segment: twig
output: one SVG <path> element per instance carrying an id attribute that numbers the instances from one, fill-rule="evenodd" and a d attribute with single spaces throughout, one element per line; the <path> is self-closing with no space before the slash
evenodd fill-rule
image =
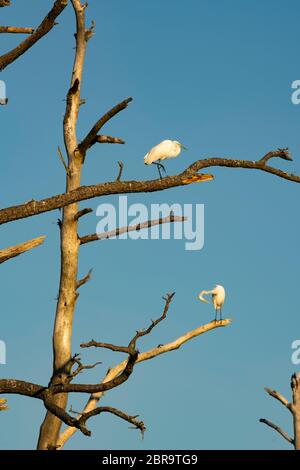
<path id="1" fill-rule="evenodd" d="M 150 334 L 154 327 L 156 327 L 159 323 L 165 319 L 169 309 L 171 303 L 175 295 L 175 292 L 174 292 L 170 294 L 165 294 L 167 295 L 162 298 L 165 302 L 165 306 L 163 312 L 161 316 L 155 320 L 152 320 L 150 326 L 144 330 L 137 331 L 136 334 L 130 342 L 129 345 L 130 348 L 134 348 L 136 347 L 136 343 L 138 339 L 146 335 Z"/>
<path id="2" fill-rule="evenodd" d="M 94 35 L 95 33 L 95 28 L 96 24 L 94 20 L 92 20 L 91 25 L 91 27 L 85 30 L 85 39 L 87 43 Z"/>
<path id="3" fill-rule="evenodd" d="M 76 288 L 77 289 L 84 285 L 85 284 L 90 280 L 92 273 L 92 271 L 94 270 L 90 269 L 87 275 L 83 278 L 82 279 L 77 281 Z"/>
<path id="4" fill-rule="evenodd" d="M 276 151 L 273 151 L 269 152 L 263 157 L 259 160 L 261 163 L 265 164 L 269 159 L 277 157 L 286 160 L 291 161 L 293 160 L 290 155 L 289 153 L 289 149 L 287 148 L 280 148 Z"/>
<path id="5" fill-rule="evenodd" d="M 116 181 L 120 181 L 121 179 L 124 167 L 124 165 L 122 161 L 118 161 L 119 171 L 118 175 L 116 179 Z"/>
<path id="6" fill-rule="evenodd" d="M 69 379 L 73 379 L 75 377 L 84 370 L 87 370 L 95 368 L 98 364 L 99 365 L 103 363 L 99 361 L 91 365 L 86 365 L 82 364 L 81 360 L 79 359 L 79 355 L 75 354 L 70 361 L 72 365 L 71 368 L 75 363 L 78 366 L 75 371 L 74 371 L 70 374 Z"/>
<path id="7" fill-rule="evenodd" d="M 69 172 L 67 164 L 64 158 L 61 150 L 59 146 L 58 147 L 58 155 L 64 167 L 67 174 L 69 174 Z"/>
<path id="8" fill-rule="evenodd" d="M 278 426 L 272 422 L 266 419 L 261 419 L 259 420 L 262 424 L 263 423 L 270 427 L 276 431 L 288 442 L 293 445 L 294 445 L 294 440 L 283 430 Z"/>

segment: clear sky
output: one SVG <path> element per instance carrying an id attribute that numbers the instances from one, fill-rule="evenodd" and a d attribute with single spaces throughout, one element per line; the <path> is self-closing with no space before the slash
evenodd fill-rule
<path id="1" fill-rule="evenodd" d="M 201 203 L 205 205 L 205 245 L 201 251 L 185 251 L 183 241 L 115 240 L 93 243 L 81 249 L 79 275 L 85 275 L 89 268 L 94 267 L 93 280 L 81 289 L 74 322 L 74 353 L 80 351 L 79 344 L 91 338 L 125 345 L 137 329 L 146 326 L 151 318 L 160 315 L 163 306 L 162 295 L 170 291 L 177 292 L 168 319 L 140 344 L 140 351 L 171 340 L 183 333 L 209 321 L 213 316 L 212 307 L 198 301 L 197 293 L 219 282 L 228 292 L 223 315 L 234 319 L 231 326 L 208 333 L 187 344 L 181 349 L 138 366 L 128 383 L 107 394 L 103 402 L 141 416 L 148 428 L 144 441 L 123 422 L 110 416 L 102 416 L 89 421 L 92 438 L 76 435 L 66 449 L 286 449 L 290 446 L 275 433 L 257 421 L 266 416 L 292 433 L 292 419 L 283 407 L 264 393 L 264 386 L 274 387 L 289 397 L 290 374 L 298 368 L 291 363 L 291 341 L 300 338 L 298 293 L 299 285 L 299 186 L 268 174 L 236 169 L 214 168 L 215 181 L 148 195 L 131 195 L 128 202 Z M 126 146 L 98 146 L 89 154 L 84 168 L 83 185 L 115 179 L 118 170 L 117 160 L 125 162 L 124 179 L 153 179 L 156 168 L 143 166 L 143 155 L 155 144 L 166 138 L 181 140 L 189 149 L 177 159 L 167 163 L 168 173 L 175 174 L 197 159 L 212 156 L 239 158 L 253 160 L 278 147 L 289 146 L 294 162 L 274 161 L 275 166 L 300 174 L 299 107 L 291 103 L 291 83 L 300 77 L 299 54 L 299 2 L 295 0 L 190 0 L 114 1 L 90 0 L 87 17 L 96 21 L 96 33 L 88 48 L 82 96 L 88 100 L 80 112 L 79 133 L 81 138 L 100 115 L 117 102 L 129 96 L 135 97 L 133 103 L 107 126 L 105 131 L 126 139 Z M 0 78 L 6 82 L 9 104 L 1 107 L 1 207 L 64 192 L 64 171 L 55 151 L 62 143 L 62 121 L 74 50 L 74 16 L 69 6 L 59 19 L 59 25 L 24 56 L 5 70 Z M 8 246 L 44 234 L 48 238 L 42 247 L 1 265 L 1 339 L 7 343 L 7 365 L 0 365 L 1 375 L 47 384 L 51 373 L 51 336 L 59 278 L 59 235 L 56 223 L 59 211 L 1 226 L 1 246 Z M 34 449 L 44 412 L 41 402 L 30 399 L 10 396 L 10 412 L 1 413 L 1 449 Z M 5 25 L 36 26 L 53 1 L 15 1 L 12 7 L 1 9 L 1 23 Z M 84 362 L 103 361 L 97 370 L 87 371 L 79 380 L 93 383 L 123 357 L 109 352 L 83 350 Z M 94 212 L 79 223 L 81 235 L 95 231 L 97 218 Z M 21 38 L 1 34 L 1 52 L 8 50 Z M 95 209 L 100 202 L 118 203 L 118 197 L 91 200 L 87 205 Z M 77 410 L 85 401 L 84 397 L 71 397 L 70 403 Z"/>

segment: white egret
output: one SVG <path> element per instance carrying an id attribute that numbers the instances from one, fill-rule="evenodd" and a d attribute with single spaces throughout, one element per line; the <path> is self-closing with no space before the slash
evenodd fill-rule
<path id="1" fill-rule="evenodd" d="M 213 290 L 205 291 L 206 290 L 201 291 L 198 297 L 200 300 L 206 303 L 210 303 L 204 297 L 204 295 L 211 295 L 212 297 L 212 302 L 214 306 L 216 315 L 215 316 L 215 321 L 217 321 L 217 316 L 218 310 L 220 313 L 220 320 L 222 320 L 222 307 L 225 301 L 225 291 L 224 287 L 220 285 L 216 285 Z"/>
<path id="2" fill-rule="evenodd" d="M 187 148 L 179 142 L 170 140 L 164 140 L 157 145 L 152 148 L 144 157 L 144 163 L 147 165 L 154 164 L 157 166 L 160 178 L 162 178 L 160 170 L 162 169 L 166 174 L 165 168 L 160 162 L 163 160 L 177 157 L 180 153 L 182 148 L 183 149 L 187 150 Z"/>

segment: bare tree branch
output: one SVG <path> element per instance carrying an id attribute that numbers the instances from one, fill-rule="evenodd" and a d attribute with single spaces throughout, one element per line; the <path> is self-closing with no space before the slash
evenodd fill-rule
<path id="1" fill-rule="evenodd" d="M 119 171 L 118 175 L 116 179 L 116 181 L 120 181 L 121 179 L 124 167 L 124 165 L 122 161 L 118 161 Z"/>
<path id="2" fill-rule="evenodd" d="M 0 0 L 0 7 L 4 7 L 12 5 L 11 4 L 11 0 Z"/>
<path id="3" fill-rule="evenodd" d="M 125 367 L 121 373 L 110 381 L 93 385 L 89 384 L 61 384 L 55 385 L 50 389 L 55 393 L 67 393 L 72 392 L 83 393 L 95 393 L 113 388 L 121 384 L 127 380 L 132 373 L 133 369 L 138 357 L 138 352 L 136 349 L 136 343 L 138 339 L 146 335 L 150 334 L 154 327 L 166 318 L 166 316 L 175 293 L 168 294 L 164 297 L 165 305 L 162 315 L 154 321 L 152 319 L 150 326 L 144 330 L 138 331 L 136 333 L 129 343 L 127 349 L 126 347 L 114 346 L 112 344 L 104 343 L 94 343 L 93 346 L 96 344 L 101 345 L 101 347 L 107 348 L 116 351 L 126 352 L 129 356 L 128 360 Z M 85 348 L 90 346 L 84 345 Z"/>
<path id="4" fill-rule="evenodd" d="M 0 26 L 0 33 L 22 34 L 31 34 L 35 31 L 34 28 L 28 27 L 23 27 L 5 26 Z"/>
<path id="5" fill-rule="evenodd" d="M 129 97 L 116 105 L 103 115 L 95 124 L 91 130 L 79 145 L 78 150 L 84 155 L 89 148 L 96 142 L 98 137 L 97 134 L 105 124 L 117 114 L 121 111 L 125 109 L 132 100 L 133 98 Z"/>
<path id="6" fill-rule="evenodd" d="M 69 0 L 56 0 L 52 8 L 43 20 L 40 25 L 36 28 L 34 32 L 16 47 L 10 51 L 6 53 L 0 57 L 0 70 L 2 70 L 17 59 L 29 49 L 38 41 L 50 31 L 56 23 L 55 22 L 56 18 L 60 15 L 67 5 Z M 4 1 L 2 6 L 10 4 Z"/>
<path id="7" fill-rule="evenodd" d="M 146 428 L 143 421 L 138 421 L 136 416 L 131 416 L 115 408 L 107 406 L 98 407 L 91 411 L 87 413 L 81 414 L 78 420 L 79 425 L 81 430 L 83 425 L 85 429 L 86 421 L 92 417 L 100 414 L 104 412 L 110 413 L 124 420 L 133 425 L 135 429 L 139 429 L 143 437 Z M 87 435 L 91 435 L 91 431 L 88 431 Z"/>
<path id="8" fill-rule="evenodd" d="M 279 148 L 278 150 L 274 152 L 274 151 L 269 152 L 263 157 L 260 160 L 261 163 L 266 164 L 267 161 L 272 158 L 276 157 L 281 158 L 288 161 L 292 161 L 293 160 L 290 155 L 289 153 L 289 149 L 287 148 Z"/>
<path id="9" fill-rule="evenodd" d="M 114 415 L 124 420 L 133 425 L 135 429 L 140 429 L 142 436 L 143 436 L 146 429 L 143 421 L 137 421 L 137 416 L 131 416 L 115 408 L 109 406 L 99 407 L 96 408 L 89 413 L 81 414 L 77 419 L 72 417 L 63 409 L 56 405 L 50 400 L 45 400 L 45 405 L 48 410 L 67 425 L 75 429 L 80 430 L 83 434 L 87 436 L 91 436 L 91 431 L 87 429 L 86 425 L 86 421 L 92 417 L 99 415 L 106 412 Z M 57 445 L 56 444 L 55 449 L 57 449 L 61 446 Z M 70 412 L 74 412 L 71 408 Z"/>
<path id="10" fill-rule="evenodd" d="M 92 208 L 85 208 L 81 210 L 77 212 L 78 213 L 74 216 L 74 220 L 77 220 L 83 216 L 94 211 L 93 210 Z"/>
<path id="11" fill-rule="evenodd" d="M 98 135 L 95 140 L 95 143 L 99 143 L 104 144 L 102 143 L 111 144 L 125 144 L 125 141 L 122 139 L 116 137 L 112 137 L 107 135 Z"/>
<path id="12" fill-rule="evenodd" d="M 83 348 L 95 347 L 99 347 L 109 349 L 113 351 L 122 352 L 130 354 L 131 351 L 136 348 L 136 343 L 138 339 L 146 335 L 150 334 L 154 327 L 156 327 L 159 323 L 165 319 L 169 309 L 171 303 L 176 293 L 174 292 L 163 297 L 165 304 L 162 315 L 155 320 L 151 320 L 151 323 L 149 327 L 141 331 L 137 331 L 134 337 L 132 338 L 127 347 L 119 346 L 114 345 L 109 343 L 97 342 L 94 339 L 87 343 L 82 343 L 80 346 Z"/>
<path id="13" fill-rule="evenodd" d="M 92 269 L 90 269 L 87 275 L 83 278 L 77 281 L 76 288 L 76 289 L 80 288 L 80 287 L 88 282 L 91 278 L 92 273 Z"/>
<path id="14" fill-rule="evenodd" d="M 34 248 L 42 244 L 44 241 L 46 237 L 45 236 L 41 236 L 37 238 L 35 238 L 30 240 L 14 246 L 9 247 L 4 249 L 0 249 L 0 264 L 8 260 Z"/>
<path id="15" fill-rule="evenodd" d="M 41 385 L 15 379 L 0 379 L 0 394 L 16 394 L 29 397 L 35 398 L 39 398 L 46 388 Z"/>
<path id="16" fill-rule="evenodd" d="M 151 323 L 149 327 L 143 330 L 137 331 L 136 334 L 130 342 L 129 344 L 129 348 L 134 348 L 136 347 L 136 343 L 138 339 L 146 335 L 149 335 L 156 326 L 165 319 L 169 309 L 171 303 L 175 295 L 175 292 L 168 294 L 162 298 L 165 302 L 165 306 L 163 312 L 161 316 L 155 320 L 151 320 Z"/>
<path id="17" fill-rule="evenodd" d="M 71 366 L 72 368 L 74 364 L 77 364 L 78 367 L 70 374 L 69 379 L 71 380 L 79 374 L 84 370 L 87 370 L 95 368 L 98 365 L 103 364 L 100 362 L 99 361 L 91 365 L 85 365 L 81 363 L 80 356 L 77 354 L 76 354 L 72 357 L 71 362 L 72 366 Z"/>
<path id="18" fill-rule="evenodd" d="M 122 234 L 127 233 L 133 231 L 137 231 L 166 223 L 183 222 L 187 220 L 187 217 L 179 216 L 173 216 L 171 215 L 166 217 L 154 220 L 149 220 L 145 222 L 129 226 L 118 228 L 115 230 L 98 234 L 96 233 L 80 237 L 80 244 L 83 245 L 89 243 L 93 241 L 102 240 L 110 238 L 119 236 Z"/>
<path id="19" fill-rule="evenodd" d="M 265 387 L 267 388 L 263 389 L 271 396 L 276 399 L 280 402 L 287 408 L 291 411 L 291 405 L 287 399 L 281 394 L 275 390 Z"/>
<path id="20" fill-rule="evenodd" d="M 183 344 L 202 334 L 220 327 L 224 327 L 230 324 L 232 320 L 226 319 L 219 322 L 213 321 L 188 332 L 171 342 L 161 345 L 142 353 L 139 353 L 136 362 L 136 364 L 152 359 L 160 355 L 179 349 Z M 127 360 L 124 361 L 109 369 L 102 382 L 103 384 L 109 382 L 120 375 L 119 374 L 123 371 L 126 366 Z M 95 409 L 99 401 L 103 396 L 105 392 L 98 392 L 91 395 L 82 413 L 86 413 Z M 59 448 L 63 447 L 65 443 L 69 440 L 76 431 L 73 427 L 67 427 L 60 435 L 58 442 Z"/>
<path id="21" fill-rule="evenodd" d="M 294 445 L 294 442 L 292 438 L 283 430 L 278 426 L 272 422 L 266 419 L 262 419 L 258 420 L 262 423 L 263 423 L 270 427 L 276 431 L 288 442 L 293 445 Z"/>
<path id="22" fill-rule="evenodd" d="M 208 181 L 213 179 L 213 175 L 203 174 L 197 174 L 198 171 L 206 168 L 218 166 L 222 167 L 251 169 L 260 170 L 272 174 L 289 181 L 300 183 L 300 176 L 285 172 L 279 169 L 265 165 L 261 160 L 256 161 L 238 160 L 219 158 L 208 158 L 210 159 L 199 160 L 191 165 L 184 171 L 178 175 L 165 177 L 161 179 L 146 181 L 116 181 L 87 186 L 83 186 L 65 193 L 47 198 L 40 201 L 33 201 L 19 205 L 6 208 L 0 210 L 0 224 L 6 223 L 20 219 L 29 217 L 60 208 L 76 202 L 101 196 L 116 194 L 123 194 L 152 192 L 159 191 L 175 187 L 182 186 L 196 182 Z M 278 157 L 278 151 L 274 151 L 273 156 Z"/>

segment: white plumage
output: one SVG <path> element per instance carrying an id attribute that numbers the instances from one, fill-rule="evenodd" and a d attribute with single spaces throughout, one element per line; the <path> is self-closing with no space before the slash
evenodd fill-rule
<path id="1" fill-rule="evenodd" d="M 160 162 L 163 160 L 177 157 L 180 153 L 182 148 L 186 149 L 180 142 L 176 141 L 168 140 L 164 140 L 154 147 L 145 155 L 144 159 L 144 163 L 147 165 L 153 164 L 157 165 L 160 177 L 161 177 L 160 169 L 162 168 L 165 172 L 164 166 Z"/>
<path id="2" fill-rule="evenodd" d="M 204 298 L 204 295 L 211 295 L 212 297 L 212 302 L 214 306 L 216 314 L 215 321 L 217 321 L 217 316 L 218 310 L 220 313 L 220 320 L 222 320 L 222 307 L 225 301 L 225 291 L 224 287 L 220 285 L 216 285 L 213 290 L 205 291 L 206 290 L 201 291 L 198 297 L 200 300 L 206 303 L 210 303 Z"/>

